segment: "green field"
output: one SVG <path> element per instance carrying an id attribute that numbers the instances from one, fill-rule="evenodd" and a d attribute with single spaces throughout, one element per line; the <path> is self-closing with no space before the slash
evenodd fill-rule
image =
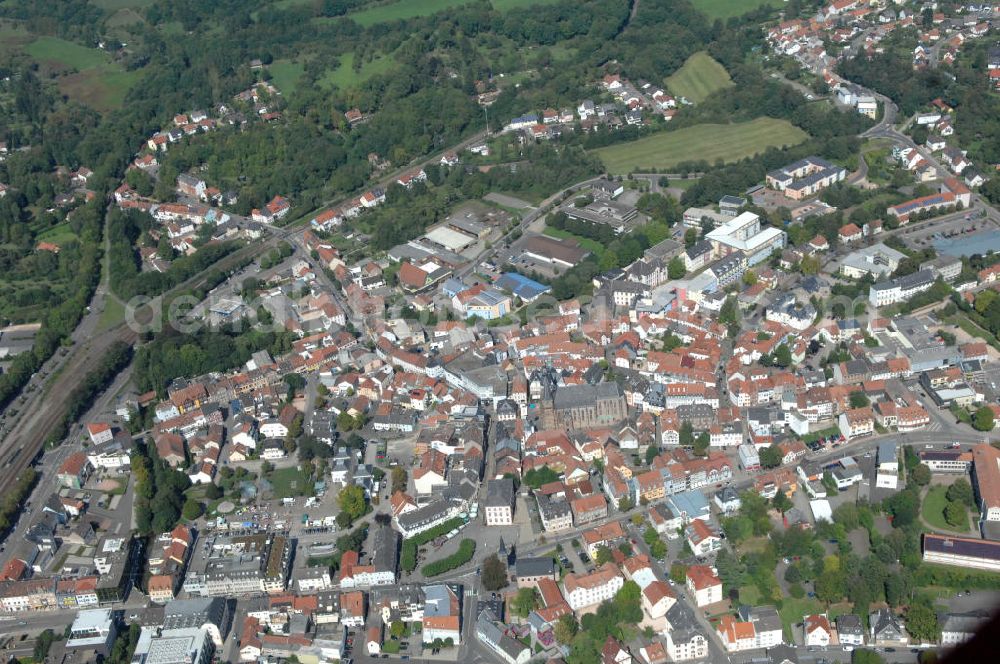
<path id="1" fill-rule="evenodd" d="M 77 239 L 77 235 L 72 229 L 68 221 L 56 225 L 41 232 L 36 238 L 38 242 L 50 242 L 61 246 L 73 240 Z"/>
<path id="2" fill-rule="evenodd" d="M 340 63 L 337 68 L 326 73 L 319 82 L 345 89 L 360 84 L 372 76 L 383 73 L 391 69 L 395 62 L 391 56 L 380 56 L 363 63 L 358 71 L 353 70 L 354 53 L 347 53 L 340 57 Z"/>
<path id="3" fill-rule="evenodd" d="M 272 77 L 272 82 L 282 94 L 287 95 L 294 91 L 297 87 L 299 79 L 304 71 L 304 65 L 300 63 L 283 60 L 277 60 L 270 64 L 267 68 Z"/>
<path id="4" fill-rule="evenodd" d="M 711 19 L 725 19 L 741 15 L 764 5 L 777 8 L 783 4 L 782 0 L 692 0 L 692 4 L 700 11 Z"/>
<path id="5" fill-rule="evenodd" d="M 598 241 L 576 235 L 568 231 L 546 226 L 543 232 L 544 235 L 560 239 L 568 239 L 575 240 L 581 247 L 599 257 L 602 256 L 605 250 L 605 246 Z"/>
<path id="6" fill-rule="evenodd" d="M 110 329 L 121 323 L 125 318 L 125 305 L 115 296 L 108 294 L 105 300 L 104 308 L 101 312 L 98 324 L 98 332 L 102 332 Z"/>
<path id="7" fill-rule="evenodd" d="M 141 76 L 140 71 L 125 71 L 119 64 L 112 62 L 109 55 L 102 50 L 86 47 L 54 37 L 42 36 L 25 45 L 23 50 L 41 65 L 59 74 L 56 81 L 62 93 L 99 111 L 110 110 L 121 106 L 128 90 Z"/>
<path id="8" fill-rule="evenodd" d="M 748 122 L 728 124 L 705 124 L 677 130 L 662 132 L 639 140 L 601 148 L 595 151 L 612 174 L 622 174 L 648 168 L 665 169 L 686 161 L 703 160 L 711 164 L 720 159 L 725 162 L 732 162 L 755 155 L 771 147 L 785 147 L 803 142 L 808 138 L 807 134 L 787 121 L 770 118 L 759 118 Z"/>
<path id="9" fill-rule="evenodd" d="M 671 92 L 676 95 L 685 97 L 693 103 L 700 103 L 712 93 L 733 86 L 732 80 L 724 67 L 705 52 L 699 52 L 692 55 L 677 72 L 665 79 L 665 83 Z"/>
<path id="10" fill-rule="evenodd" d="M 37 38 L 26 47 L 25 51 L 33 58 L 41 63 L 54 68 L 72 68 L 79 71 L 97 67 L 108 62 L 109 58 L 105 52 L 100 50 L 86 47 L 54 37 L 42 36 Z"/>
<path id="11" fill-rule="evenodd" d="M 422 16 L 427 16 L 454 7 L 469 4 L 470 0 L 399 0 L 394 3 L 376 6 L 348 14 L 348 17 L 363 26 L 370 26 L 379 23 Z M 558 0 L 492 0 L 492 4 L 495 9 L 502 11 L 534 5 L 551 3 Z"/>
<path id="12" fill-rule="evenodd" d="M 936 529 L 948 532 L 958 532 L 963 533 L 967 531 L 967 528 L 956 528 L 950 525 L 946 520 L 943 513 L 948 501 L 946 495 L 948 486 L 938 485 L 930 488 L 927 493 L 922 503 L 921 512 L 923 517 L 926 522 Z"/>
<path id="13" fill-rule="evenodd" d="M 155 0 L 92 0 L 93 4 L 98 7 L 112 12 L 121 9 L 135 9 L 144 8 L 154 4 Z"/>
<path id="14" fill-rule="evenodd" d="M 313 496 L 313 484 L 308 475 L 295 466 L 285 468 L 275 469 L 267 479 L 272 485 L 274 498 Z"/>
<path id="15" fill-rule="evenodd" d="M 128 90 L 143 74 L 139 71 L 125 71 L 116 65 L 111 63 L 82 72 L 62 77 L 57 81 L 61 92 L 99 111 L 106 111 L 121 107 Z"/>

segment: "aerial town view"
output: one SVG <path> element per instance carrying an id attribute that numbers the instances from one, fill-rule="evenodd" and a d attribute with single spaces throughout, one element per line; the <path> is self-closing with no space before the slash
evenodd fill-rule
<path id="1" fill-rule="evenodd" d="M 1000 5 L 959 0 L 0 0 L 0 664 L 668 664 L 1000 663 Z"/>

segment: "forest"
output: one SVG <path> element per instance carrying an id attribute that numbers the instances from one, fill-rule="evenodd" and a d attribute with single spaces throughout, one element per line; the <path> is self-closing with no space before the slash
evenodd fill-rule
<path id="1" fill-rule="evenodd" d="M 211 372 L 222 372 L 234 369 L 248 361 L 253 353 L 259 350 L 268 350 L 274 357 L 289 352 L 294 336 L 289 332 L 260 331 L 256 329 L 240 330 L 238 324 L 229 327 L 213 328 L 203 328 L 193 333 L 181 333 L 169 327 L 153 341 L 141 347 L 135 355 L 134 375 L 140 391 L 154 390 L 163 397 L 167 386 L 174 378 L 196 376 Z"/>

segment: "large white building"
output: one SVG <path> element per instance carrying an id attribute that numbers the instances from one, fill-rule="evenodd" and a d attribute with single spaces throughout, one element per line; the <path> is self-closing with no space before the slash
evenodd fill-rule
<path id="1" fill-rule="evenodd" d="M 906 301 L 918 294 L 931 288 L 936 280 L 932 270 L 920 270 L 920 271 L 901 277 L 887 281 L 876 283 L 870 287 L 869 301 L 872 306 L 885 306 Z"/>
<path id="2" fill-rule="evenodd" d="M 611 563 L 607 563 L 590 574 L 586 575 L 567 574 L 563 582 L 563 593 L 570 607 L 575 611 L 611 599 L 624 584 L 624 578 L 616 566 Z"/>
<path id="3" fill-rule="evenodd" d="M 687 570 L 686 587 L 693 598 L 697 607 L 701 607 L 718 602 L 723 600 L 722 582 L 712 568 L 702 565 L 692 565 Z"/>
<path id="4" fill-rule="evenodd" d="M 460 593 L 456 593 L 451 586 L 443 584 L 425 586 L 424 591 L 425 599 L 423 616 L 422 643 L 432 643 L 437 639 L 446 640 L 450 638 L 455 645 L 459 645 L 461 641 L 461 622 L 462 616 L 461 603 L 462 599 Z"/>
<path id="5" fill-rule="evenodd" d="M 768 259 L 774 251 L 782 249 L 786 244 L 786 232 L 770 226 L 762 228 L 759 215 L 749 212 L 744 212 L 733 219 L 709 232 L 706 237 L 712 245 L 714 254 L 719 257 L 741 250 L 746 255 L 748 267 Z"/>
<path id="6" fill-rule="evenodd" d="M 487 493 L 484 503 L 484 518 L 486 526 L 494 526 L 511 525 L 513 521 L 514 501 L 514 489 L 512 480 L 506 478 L 487 482 Z"/>
<path id="7" fill-rule="evenodd" d="M 726 650 L 731 652 L 772 647 L 782 643 L 782 622 L 775 609 L 769 606 L 752 607 L 740 607 L 739 618 L 729 615 L 723 616 L 718 625 L 717 632 Z"/>
<path id="8" fill-rule="evenodd" d="M 967 568 L 1000 571 L 1000 542 L 978 539 L 945 536 L 930 534 L 924 534 L 923 539 L 923 561 Z"/>
<path id="9" fill-rule="evenodd" d="M 69 638 L 66 642 L 66 648 L 70 650 L 77 649 L 84 649 L 93 650 L 105 656 L 110 654 L 110 650 L 117 633 L 114 617 L 110 609 L 93 609 L 79 612 L 71 626 Z"/>
<path id="10" fill-rule="evenodd" d="M 1000 521 L 1000 451 L 988 444 L 983 443 L 973 447 L 973 478 L 976 497 L 984 522 L 993 522 Z"/>
<path id="11" fill-rule="evenodd" d="M 840 273 L 846 277 L 858 279 L 871 274 L 877 279 L 890 275 L 898 268 L 900 263 L 906 257 L 902 253 L 882 243 L 878 243 L 855 251 L 844 257 L 840 266 Z"/>
<path id="12" fill-rule="evenodd" d="M 847 175 L 846 169 L 835 165 L 817 156 L 810 156 L 779 169 L 766 174 L 766 185 L 771 188 L 783 192 L 789 199 L 800 200 L 816 194 L 821 190 L 845 179 Z"/>
<path id="13" fill-rule="evenodd" d="M 664 632 L 667 653 L 671 661 L 678 662 L 706 658 L 708 654 L 708 641 L 701 629 L 693 612 L 684 603 L 675 603 L 666 614 L 666 618 L 669 628 Z"/>

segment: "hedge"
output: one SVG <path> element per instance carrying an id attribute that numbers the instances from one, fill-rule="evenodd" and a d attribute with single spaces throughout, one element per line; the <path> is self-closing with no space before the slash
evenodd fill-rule
<path id="1" fill-rule="evenodd" d="M 433 577 L 447 572 L 457 568 L 467 563 L 472 559 L 476 549 L 476 541 L 469 539 L 463 539 L 460 544 L 458 551 L 450 556 L 429 563 L 422 568 L 422 573 L 424 577 Z"/>
<path id="2" fill-rule="evenodd" d="M 463 525 L 465 521 L 459 517 L 454 517 L 445 522 L 404 540 L 402 545 L 400 557 L 400 565 L 402 570 L 408 573 L 417 568 L 417 553 L 418 547 L 446 534 Z"/>
<path id="3" fill-rule="evenodd" d="M 954 589 L 996 589 L 1000 583 L 1000 574 L 993 572 L 960 568 L 923 562 L 914 574 L 914 584 L 919 587 L 934 586 L 941 586 Z"/>

